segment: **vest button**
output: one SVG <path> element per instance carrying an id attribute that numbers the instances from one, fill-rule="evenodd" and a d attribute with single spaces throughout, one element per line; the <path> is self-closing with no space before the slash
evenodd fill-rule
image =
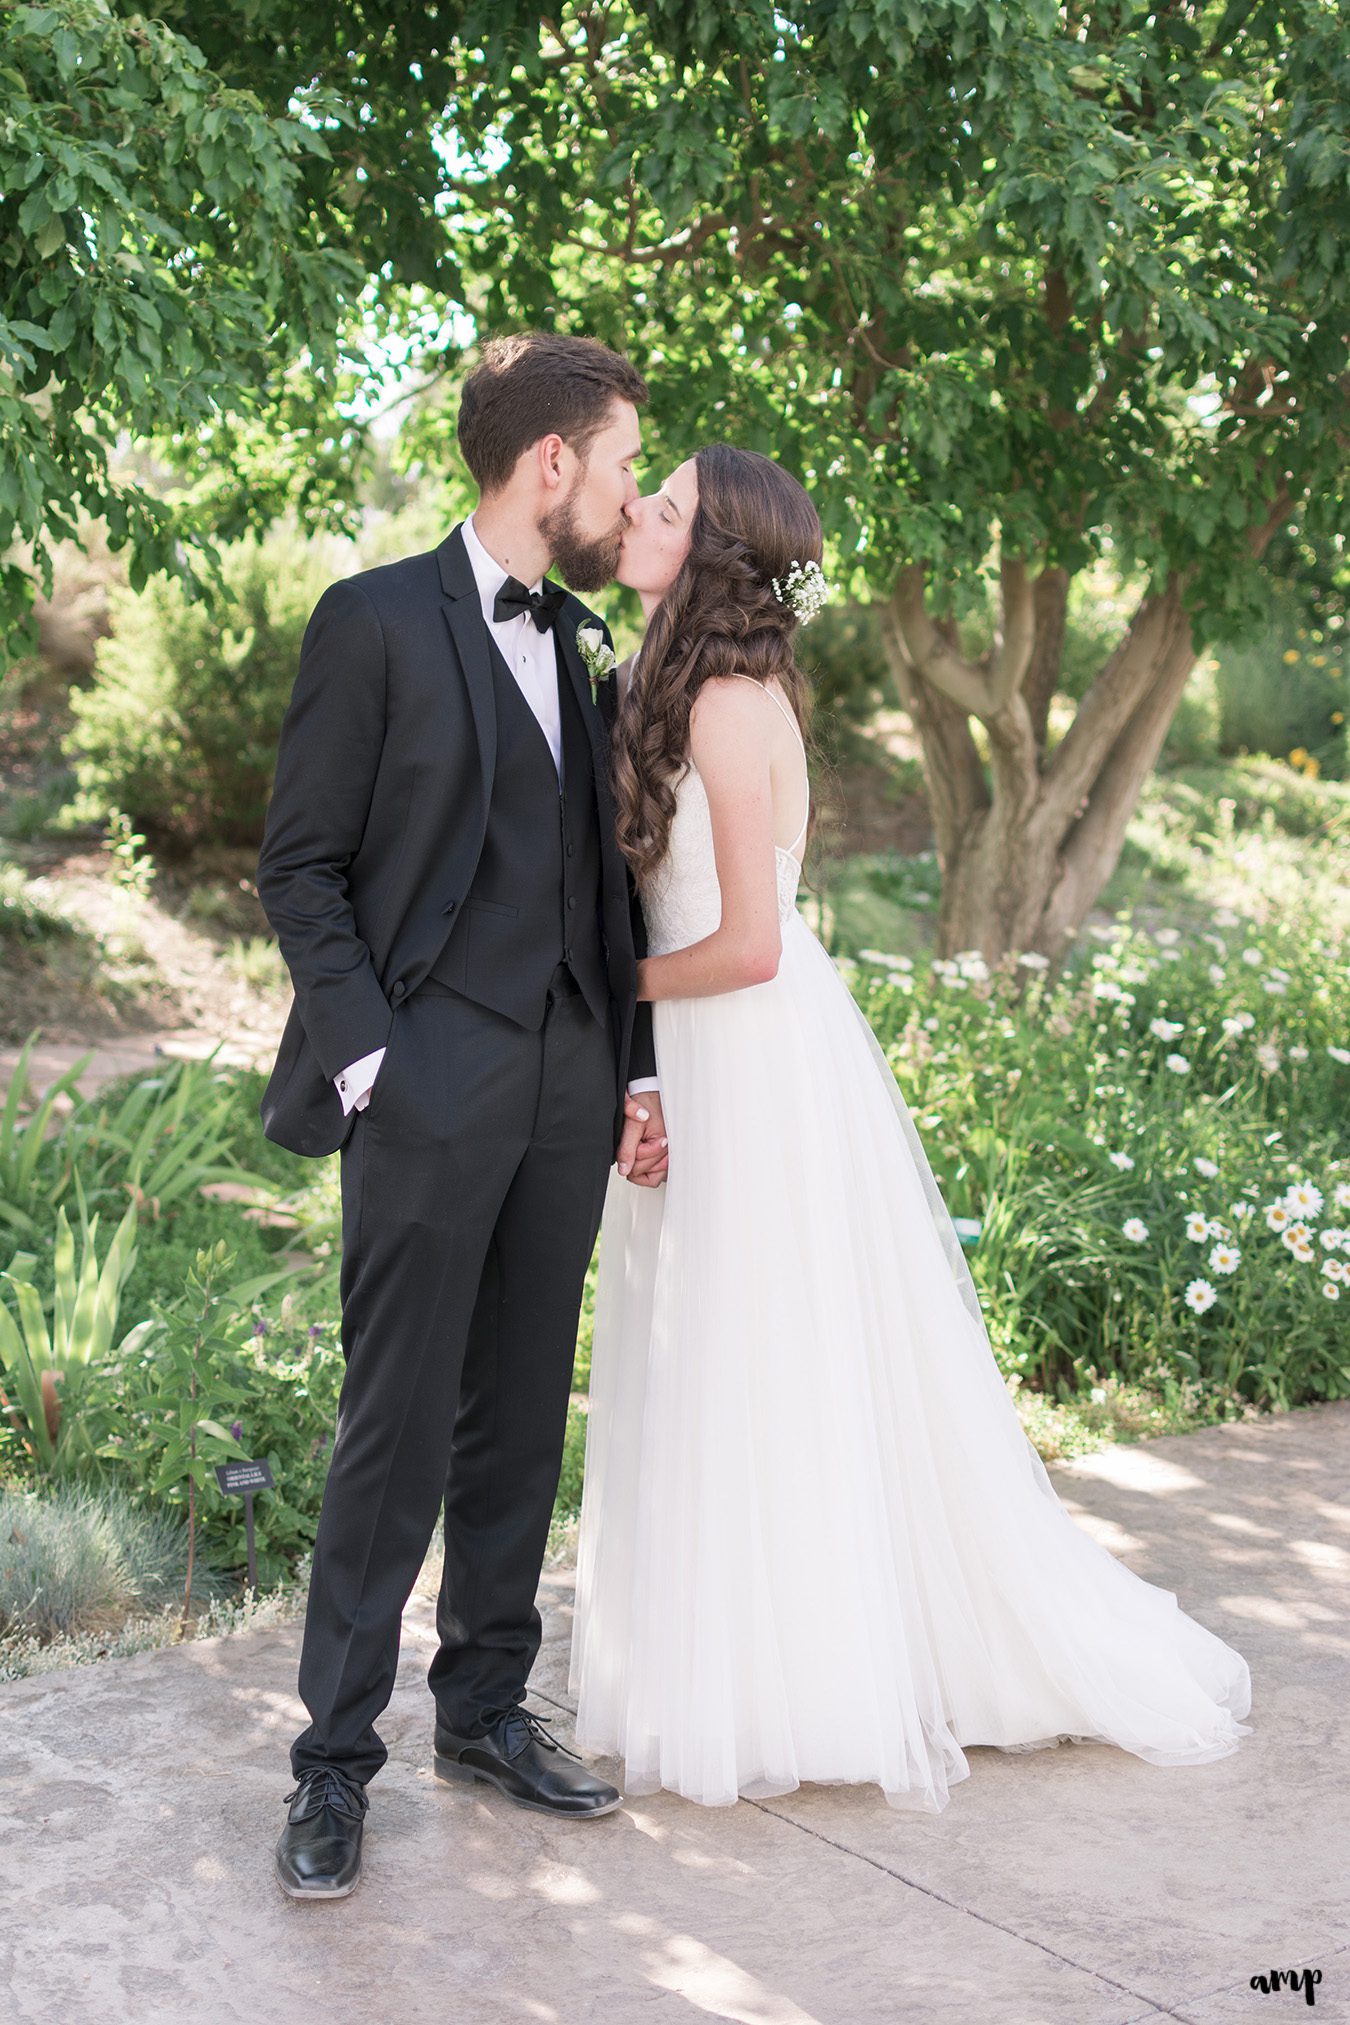
<path id="1" fill-rule="evenodd" d="M 568 910 L 571 911 L 575 909 L 577 903 L 575 896 L 569 896 L 567 903 Z"/>
<path id="2" fill-rule="evenodd" d="M 566 847 L 566 854 L 569 858 L 574 856 L 575 848 L 574 844 L 569 842 Z"/>
<path id="3" fill-rule="evenodd" d="M 404 981 L 400 979 L 393 984 L 392 991 L 393 998 L 400 998 L 406 993 L 406 985 Z"/>

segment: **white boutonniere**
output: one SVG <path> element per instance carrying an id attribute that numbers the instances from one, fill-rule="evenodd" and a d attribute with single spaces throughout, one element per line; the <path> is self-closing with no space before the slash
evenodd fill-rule
<path id="1" fill-rule="evenodd" d="M 577 630 L 576 643 L 589 677 L 592 704 L 598 701 L 598 683 L 610 679 L 617 665 L 617 659 L 613 648 L 606 644 L 599 628 L 590 627 Z"/>

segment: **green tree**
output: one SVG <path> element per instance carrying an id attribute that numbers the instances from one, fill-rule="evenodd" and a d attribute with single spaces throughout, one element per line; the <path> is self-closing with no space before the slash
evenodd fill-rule
<path id="1" fill-rule="evenodd" d="M 1081 8 L 1037 0 L 877 0 L 559 8 L 542 29 L 532 9 L 495 3 L 467 13 L 462 34 L 482 44 L 457 110 L 461 157 L 446 228 L 471 249 L 483 322 L 545 321 L 623 342 L 652 376 L 655 421 L 671 455 L 716 433 L 778 454 L 811 485 L 847 584 L 880 601 L 891 676 L 921 735 L 944 880 L 940 933 L 946 947 L 1061 949 L 1104 886 L 1201 644 L 1234 635 L 1259 612 L 1265 588 L 1255 562 L 1294 515 L 1309 534 L 1343 539 L 1350 351 L 1350 28 L 1329 0 Z M 1135 609 L 1057 743 L 1049 731 L 1073 576 L 1104 553 L 1140 589 Z M 993 624 L 983 642 L 968 634 L 992 584 Z"/>
<path id="2" fill-rule="evenodd" d="M 31 557 L 50 591 L 50 539 L 77 536 L 82 514 L 106 521 L 111 546 L 129 548 L 131 582 L 139 588 L 153 571 L 188 568 L 188 548 L 206 546 L 216 528 L 186 498 L 172 504 L 135 470 L 116 472 L 111 454 L 119 439 L 175 441 L 189 460 L 228 418 L 276 415 L 298 358 L 312 375 L 332 374 L 340 319 L 365 282 L 365 269 L 342 248 L 306 163 L 328 157 L 325 130 L 352 117 L 332 96 L 298 78 L 284 105 L 272 107 L 211 71 L 198 48 L 159 21 L 137 14 L 121 20 L 102 0 L 54 0 L 48 5 L 8 7 L 0 24 L 0 636 L 30 638 Z M 241 492 L 234 509 L 246 524 L 252 516 Z"/>
<path id="3" fill-rule="evenodd" d="M 719 434 L 781 456 L 814 490 L 843 587 L 878 603 L 890 674 L 920 733 L 944 879 L 940 934 L 945 947 L 1060 949 L 1101 891 L 1200 646 L 1238 636 L 1264 608 L 1263 557 L 1277 531 L 1343 545 L 1350 348 L 1350 30 L 1332 0 L 1171 0 L 1160 8 L 986 0 L 658 0 L 644 8 L 565 0 L 542 17 L 518 0 L 388 11 L 283 0 L 166 0 L 161 20 L 194 38 L 211 76 L 292 141 L 299 242 L 361 265 L 363 340 L 405 349 L 433 387 L 408 442 L 444 464 L 454 418 L 433 389 L 458 369 L 451 310 L 467 310 L 480 331 L 531 323 L 592 332 L 626 348 L 651 376 L 650 436 L 668 457 Z M 264 402 L 221 403 L 199 430 L 220 517 L 275 512 L 289 484 L 308 513 L 350 481 L 352 430 L 335 405 L 360 351 L 349 307 L 342 374 L 299 363 Z M 1102 555 L 1139 594 L 1061 737 L 1051 727 L 1073 579 Z M 315 119 L 291 117 L 297 97 L 328 106 L 320 149 Z"/>

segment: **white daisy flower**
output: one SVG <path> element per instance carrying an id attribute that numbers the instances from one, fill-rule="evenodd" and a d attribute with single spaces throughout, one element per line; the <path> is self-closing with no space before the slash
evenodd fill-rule
<path id="1" fill-rule="evenodd" d="M 1203 1242 L 1209 1237 L 1209 1220 L 1202 1214 L 1193 1212 L 1188 1216 L 1185 1228 L 1187 1237 L 1194 1242 Z"/>
<path id="2" fill-rule="evenodd" d="M 1151 1021 L 1149 1031 L 1157 1038 L 1169 1041 L 1179 1036 L 1184 1030 L 1184 1022 L 1171 1021 L 1159 1016 Z"/>
<path id="3" fill-rule="evenodd" d="M 1335 1226 L 1327 1226 L 1319 1233 L 1319 1240 L 1323 1248 L 1329 1252 L 1339 1249 L 1341 1241 L 1341 1233 Z"/>
<path id="4" fill-rule="evenodd" d="M 1287 1190 L 1284 1199 L 1288 1208 L 1293 1212 L 1315 1217 L 1322 1208 L 1324 1199 L 1321 1191 L 1309 1181 L 1305 1180 L 1291 1185 Z"/>
<path id="5" fill-rule="evenodd" d="M 1262 981 L 1264 990 L 1268 995 L 1277 996 L 1287 995 L 1287 985 L 1279 979 L 1268 977 Z"/>
<path id="6" fill-rule="evenodd" d="M 1127 1220 L 1122 1227 L 1122 1233 L 1130 1242 L 1141 1243 L 1146 1241 L 1149 1235 L 1148 1227 L 1142 1220 L 1136 1217 Z"/>
<path id="7" fill-rule="evenodd" d="M 1256 1051 L 1258 1063 L 1265 1073 L 1272 1075 L 1280 1070 L 1282 1058 L 1278 1049 L 1271 1043 L 1266 1042 L 1259 1045 Z"/>
<path id="8" fill-rule="evenodd" d="M 1327 1052 L 1332 1059 L 1343 1065 L 1350 1064 L 1350 1050 L 1328 1044 Z"/>
<path id="9" fill-rule="evenodd" d="M 1230 1214 L 1236 1222 L 1243 1222 L 1250 1218 L 1255 1212 L 1255 1206 L 1247 1200 L 1237 1200 L 1230 1205 Z"/>
<path id="10" fill-rule="evenodd" d="M 1191 1281 L 1186 1288 L 1185 1299 L 1188 1306 L 1197 1314 L 1203 1314 L 1216 1303 L 1218 1296 L 1212 1285 L 1206 1280 L 1198 1278 Z"/>
<path id="11" fill-rule="evenodd" d="M 1178 1053 L 1168 1054 L 1165 1060 L 1165 1065 L 1172 1072 L 1181 1075 L 1189 1073 L 1191 1064 L 1185 1056 Z"/>
<path id="12" fill-rule="evenodd" d="M 1333 1198 L 1337 1209 L 1343 1209 L 1350 1208 L 1350 1181 L 1343 1181 L 1336 1184 Z"/>
<path id="13" fill-rule="evenodd" d="M 1217 1163 L 1205 1157 L 1197 1156 L 1192 1163 L 1196 1172 L 1209 1180 L 1217 1177 L 1219 1170 Z"/>
<path id="14" fill-rule="evenodd" d="M 1259 966 L 1263 961 L 1260 951 L 1254 948 L 1248 947 L 1242 951 L 1242 961 L 1253 968 Z"/>
<path id="15" fill-rule="evenodd" d="M 928 1016 L 923 1022 L 924 1029 L 930 1032 L 938 1031 L 941 1022 L 937 1016 Z"/>
<path id="16" fill-rule="evenodd" d="M 1122 1151 L 1113 1151 L 1108 1156 L 1110 1163 L 1119 1170 L 1123 1172 L 1131 1171 L 1135 1165 L 1134 1159 Z"/>
<path id="17" fill-rule="evenodd" d="M 1211 963 L 1208 967 L 1208 974 L 1212 983 L 1217 985 L 1225 982 L 1226 972 L 1221 964 Z"/>
<path id="18" fill-rule="evenodd" d="M 1329 1257 L 1323 1261 L 1321 1270 L 1323 1275 L 1331 1281 L 1340 1282 L 1344 1277 L 1347 1269 L 1342 1261 L 1335 1257 Z"/>
<path id="19" fill-rule="evenodd" d="M 1280 1201 L 1269 1204 L 1264 1209 L 1265 1220 L 1269 1229 L 1277 1232 L 1285 1230 L 1291 1221 L 1290 1213 L 1284 1203 Z"/>
<path id="20" fill-rule="evenodd" d="M 1337 1301 L 1340 1297 L 1340 1287 L 1332 1282 L 1323 1282 L 1321 1289 L 1324 1296 L 1330 1300 Z"/>
<path id="21" fill-rule="evenodd" d="M 1223 1019 L 1222 1026 L 1223 1032 L 1230 1038 L 1235 1038 L 1241 1035 L 1245 1030 L 1244 1022 L 1240 1017 L 1230 1016 Z"/>
<path id="22" fill-rule="evenodd" d="M 1208 1226 L 1208 1235 L 1226 1242 L 1231 1241 L 1232 1234 L 1227 1226 L 1217 1219 L 1210 1219 Z"/>
<path id="23" fill-rule="evenodd" d="M 1212 1271 L 1226 1275 L 1234 1273 L 1240 1263 L 1241 1253 L 1235 1246 L 1220 1243 L 1215 1245 L 1210 1253 L 1208 1263 Z"/>
<path id="24" fill-rule="evenodd" d="M 1288 1053 L 1290 1061 L 1300 1063 L 1308 1060 L 1310 1053 L 1309 1048 L 1297 1043 L 1289 1048 Z"/>
<path id="25" fill-rule="evenodd" d="M 1236 1016 L 1241 1030 L 1248 1031 L 1255 1025 L 1255 1016 L 1246 1010 Z"/>
<path id="26" fill-rule="evenodd" d="M 1043 971 L 1049 968 L 1050 959 L 1038 951 L 1025 951 L 1019 955 L 1017 961 L 1020 966 L 1037 971 Z"/>
<path id="27" fill-rule="evenodd" d="M 1315 1257 L 1315 1251 L 1313 1246 L 1305 1240 L 1294 1244 L 1290 1248 L 1296 1258 L 1305 1263 L 1313 1261 Z"/>

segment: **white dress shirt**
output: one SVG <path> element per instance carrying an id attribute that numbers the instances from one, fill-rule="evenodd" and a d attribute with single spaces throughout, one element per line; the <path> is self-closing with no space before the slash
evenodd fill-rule
<path id="1" fill-rule="evenodd" d="M 487 627 L 547 739 L 561 782 L 563 775 L 562 737 L 557 668 L 553 629 L 540 631 L 527 611 L 498 622 L 493 615 L 496 597 L 510 573 L 482 546 L 471 514 L 461 526 L 464 544 L 471 563 Z M 334 1080 L 345 1113 L 365 1108 L 385 1051 L 382 1047 L 352 1064 Z M 630 1093 L 659 1088 L 659 1079 L 646 1077 L 628 1085 Z M 542 577 L 527 588 L 536 593 L 542 588 Z"/>

